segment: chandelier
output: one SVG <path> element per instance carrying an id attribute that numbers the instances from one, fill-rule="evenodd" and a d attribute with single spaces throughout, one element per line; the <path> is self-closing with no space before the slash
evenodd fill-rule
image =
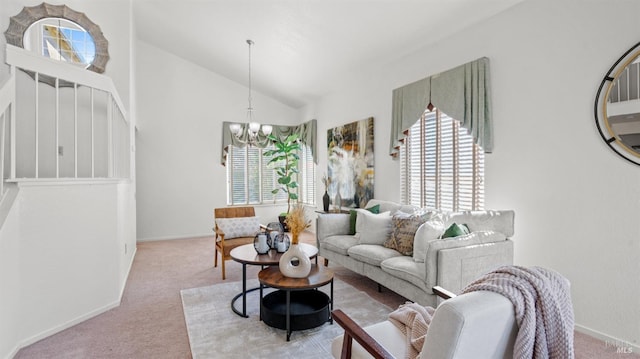
<path id="1" fill-rule="evenodd" d="M 247 114 L 247 123 L 245 124 L 233 123 L 229 125 L 230 130 L 238 142 L 250 145 L 264 144 L 268 141 L 268 137 L 272 131 L 272 125 L 260 125 L 254 118 L 252 103 L 252 92 L 251 69 L 251 46 L 255 43 L 250 39 L 246 41 L 249 47 L 249 90 Z M 261 140 L 259 135 L 260 131 L 264 135 Z M 246 136 L 242 135 L 246 132 Z"/>

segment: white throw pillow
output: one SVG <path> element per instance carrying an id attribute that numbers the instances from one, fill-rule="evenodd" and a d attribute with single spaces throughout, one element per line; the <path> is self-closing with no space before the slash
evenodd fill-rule
<path id="1" fill-rule="evenodd" d="M 420 263 L 425 262 L 428 247 L 430 241 L 440 238 L 445 229 L 444 225 L 444 221 L 441 215 L 432 215 L 432 217 L 426 222 L 421 225 L 416 232 L 414 239 L 413 250 L 413 260 Z"/>
<path id="2" fill-rule="evenodd" d="M 229 239 L 241 237 L 253 237 L 260 229 L 259 217 L 234 217 L 232 218 L 217 218 L 216 223 L 218 227 L 225 235 L 225 239 Z"/>
<path id="3" fill-rule="evenodd" d="M 358 210 L 358 214 L 356 220 L 356 235 L 359 239 L 359 244 L 370 244 L 383 245 L 389 237 L 392 227 L 392 217 L 389 211 L 378 214 L 372 213 L 366 210 Z"/>

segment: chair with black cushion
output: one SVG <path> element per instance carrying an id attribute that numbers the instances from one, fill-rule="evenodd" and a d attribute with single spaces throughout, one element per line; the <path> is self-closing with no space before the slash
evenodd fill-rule
<path id="1" fill-rule="evenodd" d="M 227 207 L 223 208 L 216 208 L 214 211 L 214 217 L 215 223 L 214 232 L 216 237 L 214 266 L 217 267 L 218 263 L 218 254 L 219 252 L 222 260 L 222 279 L 226 279 L 225 266 L 225 261 L 231 258 L 230 254 L 231 250 L 241 245 L 253 243 L 255 236 L 261 229 L 259 218 L 255 216 L 255 212 L 254 207 Z"/>

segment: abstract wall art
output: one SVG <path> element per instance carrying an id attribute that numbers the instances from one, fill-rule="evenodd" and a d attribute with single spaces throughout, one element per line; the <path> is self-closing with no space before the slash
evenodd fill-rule
<path id="1" fill-rule="evenodd" d="M 347 208 L 363 208 L 374 195 L 374 118 L 369 118 L 329 129 L 327 134 L 328 154 L 328 176 L 331 180 L 328 191 L 334 209 Z"/>

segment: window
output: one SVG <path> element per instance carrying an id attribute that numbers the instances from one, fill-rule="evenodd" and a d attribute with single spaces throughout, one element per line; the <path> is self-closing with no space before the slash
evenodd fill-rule
<path id="1" fill-rule="evenodd" d="M 61 19 L 57 19 L 57 24 L 42 24 L 41 29 L 41 42 L 41 55 L 55 60 L 79 64 L 86 68 L 92 63 L 95 57 L 95 44 L 90 34 L 74 23 Z M 64 21 L 69 26 L 61 26 Z M 75 28 L 69 27 L 75 25 Z"/>
<path id="2" fill-rule="evenodd" d="M 277 176 L 268 164 L 270 158 L 262 154 L 271 147 L 263 149 L 250 146 L 240 147 L 230 146 L 227 161 L 227 175 L 228 205 L 252 204 L 287 203 L 287 194 L 279 190 L 274 196 L 271 191 L 278 187 Z M 315 166 L 311 149 L 305 145 L 301 144 L 298 179 L 299 187 L 298 194 L 300 203 L 315 205 L 316 190 L 315 185 Z"/>
<path id="3" fill-rule="evenodd" d="M 109 58 L 108 43 L 99 26 L 93 22 L 83 13 L 78 12 L 64 5 L 54 5 L 44 3 L 30 7 L 24 7 L 20 13 L 10 18 L 10 23 L 5 35 L 7 43 L 52 59 L 76 64 L 94 72 L 103 73 Z M 53 80 L 46 80 L 42 81 L 54 85 Z"/>
<path id="4" fill-rule="evenodd" d="M 484 154 L 481 148 L 475 144 L 465 128 L 461 127 L 459 121 L 455 120 L 438 110 L 426 112 L 407 132 L 407 136 L 400 148 L 401 174 L 401 186 L 402 202 L 416 206 L 446 210 L 469 210 L 484 209 Z"/>

